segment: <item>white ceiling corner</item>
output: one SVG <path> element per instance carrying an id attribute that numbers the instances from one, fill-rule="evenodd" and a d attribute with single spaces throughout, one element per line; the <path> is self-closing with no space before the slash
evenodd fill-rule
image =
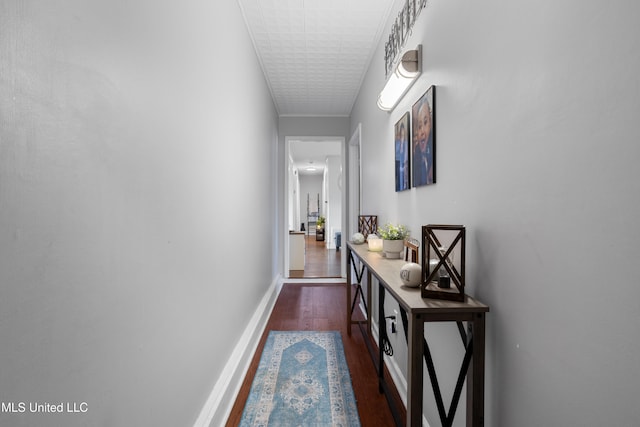
<path id="1" fill-rule="evenodd" d="M 393 0 L 238 0 L 279 114 L 283 116 L 349 116 L 367 69 L 371 61 L 394 2 Z"/>

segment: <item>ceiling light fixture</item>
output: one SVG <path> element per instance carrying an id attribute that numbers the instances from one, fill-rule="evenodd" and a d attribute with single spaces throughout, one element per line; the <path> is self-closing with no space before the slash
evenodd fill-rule
<path id="1" fill-rule="evenodd" d="M 402 58 L 393 73 L 387 81 L 377 100 L 377 104 L 380 109 L 386 111 L 391 111 L 416 80 L 421 73 L 422 65 L 422 59 L 421 57 L 422 49 L 420 44 L 415 50 L 410 50 L 403 54 Z"/>

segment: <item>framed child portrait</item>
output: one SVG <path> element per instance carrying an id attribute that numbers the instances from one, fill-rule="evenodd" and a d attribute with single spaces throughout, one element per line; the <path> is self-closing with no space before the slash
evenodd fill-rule
<path id="1" fill-rule="evenodd" d="M 412 110 L 413 125 L 412 134 L 413 138 L 412 149 L 412 169 L 413 173 L 412 180 L 414 187 L 422 186 L 436 183 L 436 166 L 435 101 L 435 86 L 431 86 L 417 102 L 413 105 Z"/>
<path id="2" fill-rule="evenodd" d="M 397 192 L 406 190 L 410 188 L 410 166 L 411 162 L 410 135 L 410 126 L 409 128 L 410 115 L 407 111 L 395 125 L 395 136 L 394 140 L 395 156 L 395 191 Z"/>

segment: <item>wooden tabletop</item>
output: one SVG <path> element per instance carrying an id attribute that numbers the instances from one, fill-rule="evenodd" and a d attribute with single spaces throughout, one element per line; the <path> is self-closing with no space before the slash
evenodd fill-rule
<path id="1" fill-rule="evenodd" d="M 422 298 L 420 286 L 416 287 L 405 286 L 400 278 L 400 270 L 407 262 L 403 259 L 386 259 L 381 252 L 369 252 L 367 244 L 356 244 L 347 241 L 348 248 L 365 264 L 367 268 L 386 288 L 406 311 L 414 314 L 425 313 L 429 314 L 440 313 L 467 313 L 488 312 L 490 307 L 466 295 L 464 302 L 459 302 L 427 298 Z"/>

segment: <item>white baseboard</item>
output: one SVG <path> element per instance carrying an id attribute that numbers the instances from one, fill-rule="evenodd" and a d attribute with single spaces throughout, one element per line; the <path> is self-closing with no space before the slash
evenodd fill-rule
<path id="1" fill-rule="evenodd" d="M 259 305 L 236 346 L 223 370 L 221 375 L 210 394 L 193 427 L 201 427 L 220 426 L 225 424 L 230 413 L 267 323 L 281 289 L 283 281 L 281 277 L 277 275 Z"/>

